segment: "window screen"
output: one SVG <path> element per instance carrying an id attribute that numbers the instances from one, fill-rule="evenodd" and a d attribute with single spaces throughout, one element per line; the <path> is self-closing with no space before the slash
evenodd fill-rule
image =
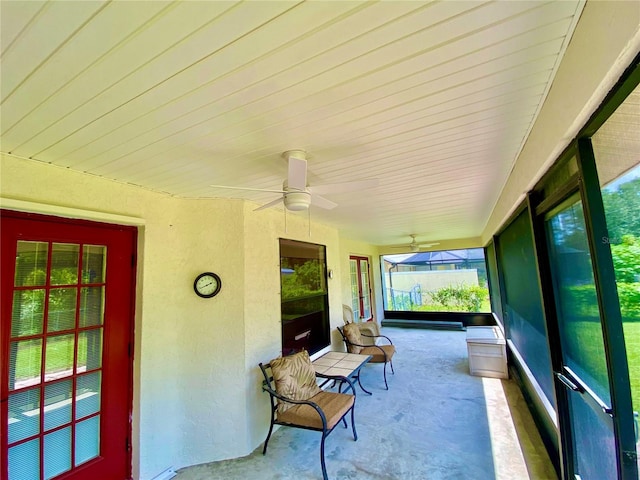
<path id="1" fill-rule="evenodd" d="M 514 346 L 522 357 L 549 401 L 555 406 L 551 363 L 540 293 L 538 288 L 539 282 L 528 210 L 524 210 L 498 237 L 498 260 L 501 266 L 504 282 L 504 321 Z"/>

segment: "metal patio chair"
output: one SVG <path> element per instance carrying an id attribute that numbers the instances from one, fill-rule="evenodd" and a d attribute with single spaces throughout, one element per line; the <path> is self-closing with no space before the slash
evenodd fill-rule
<path id="1" fill-rule="evenodd" d="M 353 310 L 349 305 L 344 304 L 342 305 L 343 311 L 343 320 L 344 324 L 355 323 L 362 334 L 365 335 L 362 340 L 365 345 L 374 345 L 376 341 L 376 337 L 380 336 L 379 326 L 377 322 L 373 321 L 362 322 L 355 318 Z"/>
<path id="2" fill-rule="evenodd" d="M 347 429 L 346 415 L 350 413 L 354 442 L 358 439 L 354 420 L 355 400 L 355 390 L 353 382 L 348 377 L 323 375 L 315 372 L 307 352 L 304 350 L 295 354 L 277 358 L 265 365 L 259 363 L 264 379 L 262 389 L 270 395 L 271 409 L 271 421 L 263 449 L 264 456 L 275 424 L 322 432 L 320 447 L 320 456 L 323 479 L 328 480 L 325 462 L 325 439 L 341 421 Z M 353 394 L 331 392 L 323 390 L 318 386 L 316 378 L 321 378 L 347 384 Z"/>
<path id="3" fill-rule="evenodd" d="M 368 363 L 384 363 L 383 375 L 385 387 L 388 391 L 388 386 L 386 374 L 387 363 L 390 365 L 392 373 L 395 374 L 393 367 L 392 359 L 395 353 L 395 347 L 389 337 L 382 335 L 370 335 L 362 334 L 356 323 L 351 323 L 341 327 L 337 327 L 342 337 L 348 352 L 373 356 Z M 389 345 L 377 345 L 377 340 L 381 338 L 389 342 Z M 374 344 L 367 345 L 363 338 L 370 337 L 374 339 Z"/>

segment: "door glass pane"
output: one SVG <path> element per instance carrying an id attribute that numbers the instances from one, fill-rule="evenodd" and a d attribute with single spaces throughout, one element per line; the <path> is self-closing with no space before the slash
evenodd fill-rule
<path id="1" fill-rule="evenodd" d="M 48 243 L 42 242 L 18 241 L 17 245 L 15 271 L 15 286 L 44 286 L 46 282 L 47 261 L 48 253 Z"/>
<path id="2" fill-rule="evenodd" d="M 40 442 L 38 438 L 30 441 L 8 448 L 8 475 L 11 480 L 35 480 L 39 479 L 40 463 Z"/>
<path id="3" fill-rule="evenodd" d="M 39 405 L 40 403 L 40 389 L 36 388 L 9 395 L 8 404 L 8 442 L 13 443 L 22 440 L 39 433 L 40 429 Z"/>
<path id="4" fill-rule="evenodd" d="M 44 427 L 45 431 L 61 426 L 71 421 L 72 385 L 71 379 L 50 384 L 45 386 L 44 413 Z"/>
<path id="5" fill-rule="evenodd" d="M 11 342 L 10 346 L 9 385 L 9 389 L 17 389 L 22 388 L 40 383 L 42 340 L 40 339 Z"/>
<path id="6" fill-rule="evenodd" d="M 44 289 L 38 289 L 34 290 L 14 290 L 12 317 L 11 337 L 36 335 L 41 334 L 43 330 L 44 306 L 46 293 Z"/>
<path id="7" fill-rule="evenodd" d="M 368 267 L 368 261 L 364 260 L 360 260 L 359 264 L 361 280 L 362 291 L 361 292 L 363 307 L 362 318 L 367 319 L 371 318 L 371 308 L 370 303 Z"/>
<path id="8" fill-rule="evenodd" d="M 45 381 L 49 381 L 71 375 L 73 372 L 73 366 L 75 335 L 73 334 L 49 336 L 46 341 Z"/>
<path id="9" fill-rule="evenodd" d="M 603 336 L 599 310 L 581 202 L 577 201 L 555 215 L 546 222 L 550 251 L 550 260 L 556 294 L 556 306 L 560 328 L 564 363 L 582 379 L 607 405 L 611 404 Z"/>
<path id="10" fill-rule="evenodd" d="M 49 297 L 47 328 L 47 332 L 53 332 L 73 329 L 75 325 L 77 288 L 58 288 L 50 290 Z"/>
<path id="11" fill-rule="evenodd" d="M 104 287 L 85 287 L 81 289 L 79 320 L 79 326 L 84 327 L 102 325 L 104 316 Z"/>
<path id="12" fill-rule="evenodd" d="M 98 456 L 100 447 L 100 416 L 96 416 L 89 419 L 76 423 L 75 455 L 75 464 L 78 465 Z"/>
<path id="13" fill-rule="evenodd" d="M 101 371 L 90 374 L 77 377 L 76 398 L 76 420 L 93 414 L 100 410 L 101 394 Z"/>
<path id="14" fill-rule="evenodd" d="M 69 427 L 53 432 L 44 436 L 44 453 L 43 458 L 45 479 L 47 480 L 68 470 L 71 468 L 71 428 Z"/>
<path id="15" fill-rule="evenodd" d="M 352 299 L 351 304 L 354 315 L 354 319 L 358 320 L 360 317 L 359 285 L 358 283 L 357 261 L 354 259 L 350 259 L 350 272 L 351 294 Z"/>
<path id="16" fill-rule="evenodd" d="M 80 373 L 100 368 L 102 363 L 102 328 L 79 332 L 78 340 L 78 353 L 76 369 L 76 373 Z"/>
<path id="17" fill-rule="evenodd" d="M 77 285 L 78 280 L 79 244 L 58 244 L 54 243 L 52 248 L 51 269 L 51 276 L 50 281 L 51 285 Z"/>
<path id="18" fill-rule="evenodd" d="M 85 245 L 83 248 L 82 271 L 82 283 L 103 283 L 105 278 L 106 258 L 106 247 L 104 246 Z"/>

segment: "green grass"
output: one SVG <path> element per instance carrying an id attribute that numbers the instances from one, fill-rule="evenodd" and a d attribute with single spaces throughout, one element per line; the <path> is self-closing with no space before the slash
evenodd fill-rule
<path id="1" fill-rule="evenodd" d="M 575 351 L 579 351 L 579 356 L 576 360 L 590 373 L 597 372 L 595 378 L 602 383 L 607 381 L 605 374 L 605 362 L 603 348 L 602 332 L 599 322 L 577 321 L 569 323 L 567 331 L 569 338 L 573 338 L 572 345 Z M 640 321 L 629 321 L 623 323 L 632 399 L 634 410 L 640 411 Z"/>
<path id="2" fill-rule="evenodd" d="M 42 348 L 40 339 L 28 341 L 18 342 L 15 365 L 15 377 L 16 381 L 24 380 L 40 376 Z M 53 337 L 49 337 L 47 348 L 46 371 L 50 373 L 67 370 L 73 367 L 73 337 L 69 337 L 64 335 Z M 87 338 L 80 335 L 78 349 L 78 365 L 86 365 L 87 357 Z"/>
<path id="3" fill-rule="evenodd" d="M 640 322 L 625 322 L 623 324 L 629 370 L 633 407 L 635 411 L 640 411 Z"/>

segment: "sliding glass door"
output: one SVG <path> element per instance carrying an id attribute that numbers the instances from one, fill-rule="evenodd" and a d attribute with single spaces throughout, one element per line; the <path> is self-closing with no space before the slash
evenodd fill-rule
<path id="1" fill-rule="evenodd" d="M 573 455 L 573 474 L 584 480 L 617 479 L 615 432 L 612 417 L 613 411 L 609 386 L 610 382 L 606 359 L 604 339 L 582 204 L 577 193 L 546 216 L 545 226 L 562 354 L 562 367 L 554 375 L 567 392 L 569 421 L 571 428 L 570 436 Z"/>

